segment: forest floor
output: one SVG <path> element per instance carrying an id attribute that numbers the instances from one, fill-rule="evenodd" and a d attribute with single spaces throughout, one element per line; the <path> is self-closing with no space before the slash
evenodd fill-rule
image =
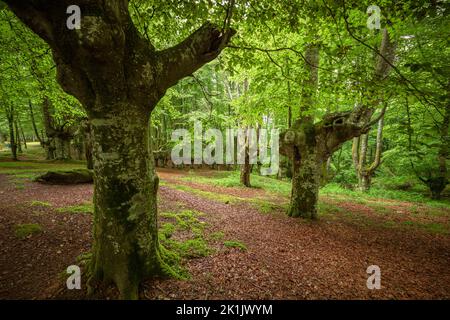
<path id="1" fill-rule="evenodd" d="M 450 207 L 385 199 L 359 197 L 329 193 L 321 196 L 318 221 L 289 218 L 284 214 L 288 198 L 285 194 L 259 188 L 245 188 L 237 186 L 225 186 L 219 183 L 221 175 L 215 171 L 186 171 L 163 169 L 157 171 L 161 180 L 159 192 L 160 237 L 162 243 L 180 256 L 180 267 L 185 271 L 186 279 L 153 279 L 142 283 L 141 298 L 146 299 L 415 299 L 450 299 Z M 43 170 L 42 165 L 31 161 L 12 164 L 0 161 L 0 299 L 85 299 L 85 284 L 82 278 L 82 290 L 66 290 L 67 266 L 78 263 L 76 258 L 89 251 L 91 243 L 93 186 L 88 184 L 71 186 L 42 185 L 31 180 L 36 173 Z M 368 290 L 366 283 L 368 276 L 366 270 L 369 265 L 378 265 L 381 270 L 381 290 Z M 97 298 L 117 299 L 117 289 L 109 288 L 98 293 Z M 77 167 L 78 164 L 58 164 L 59 167 Z"/>

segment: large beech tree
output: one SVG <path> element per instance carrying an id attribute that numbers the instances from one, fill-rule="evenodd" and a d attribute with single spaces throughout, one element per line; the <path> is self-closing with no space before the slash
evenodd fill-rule
<path id="1" fill-rule="evenodd" d="M 5 0 L 7 4 L 20 20 L 47 42 L 51 49 L 57 68 L 57 80 L 64 90 L 78 99 L 86 109 L 92 129 L 95 186 L 94 195 L 95 212 L 93 253 L 90 271 L 93 280 L 112 281 L 117 285 L 123 298 L 137 298 L 139 281 L 146 277 L 167 272 L 168 268 L 158 244 L 156 195 L 158 186 L 158 179 L 154 171 L 152 155 L 149 151 L 148 124 L 151 113 L 168 88 L 218 56 L 233 34 L 232 30 L 221 30 L 208 22 L 176 46 L 158 52 L 150 41 L 139 33 L 131 20 L 127 0 Z M 78 5 L 82 12 L 81 29 L 70 30 L 66 27 L 67 9 L 71 5 Z"/>
<path id="2" fill-rule="evenodd" d="M 375 112 L 381 101 L 381 93 L 375 88 L 366 91 L 366 96 L 352 111 L 346 112 L 330 113 L 324 116 L 321 121 L 315 122 L 313 117 L 304 115 L 297 119 L 292 126 L 280 135 L 280 152 L 290 158 L 293 166 L 292 187 L 290 204 L 287 215 L 294 217 L 316 218 L 321 169 L 324 162 L 346 141 L 366 133 L 380 118 L 372 119 Z M 309 75 L 304 82 L 301 104 L 302 115 L 314 108 L 315 98 L 314 98 L 318 83 L 318 74 L 320 50 L 316 44 L 309 44 L 305 51 L 305 67 Z M 395 46 L 390 39 L 388 32 L 386 28 L 382 32 L 382 38 L 376 61 L 371 83 L 378 84 L 386 79 L 393 63 Z M 384 115 L 384 109 L 380 116 Z"/>

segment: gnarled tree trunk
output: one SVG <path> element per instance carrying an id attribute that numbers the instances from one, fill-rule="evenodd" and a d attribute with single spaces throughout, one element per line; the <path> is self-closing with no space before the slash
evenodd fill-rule
<path id="1" fill-rule="evenodd" d="M 174 47 L 161 51 L 156 51 L 152 44 L 137 31 L 130 17 L 127 0 L 106 1 L 96 0 L 78 1 L 82 13 L 81 30 L 68 30 L 65 23 L 67 7 L 73 3 L 69 0 L 49 1 L 21 0 L 5 0 L 19 18 L 50 45 L 58 72 L 58 81 L 65 91 L 77 97 L 86 109 L 92 128 L 94 163 L 94 241 L 91 268 L 92 280 L 112 281 L 118 286 L 122 298 L 138 298 L 138 283 L 146 277 L 163 272 L 169 272 L 159 252 L 156 221 L 157 217 L 156 194 L 158 182 L 154 169 L 152 156 L 149 150 L 148 120 L 151 112 L 168 88 L 218 56 L 233 34 L 233 30 L 220 30 L 210 23 L 206 23 L 184 41 Z"/>
<path id="2" fill-rule="evenodd" d="M 314 126 L 309 123 L 305 124 L 301 124 L 299 130 L 306 139 L 303 147 L 294 147 L 292 157 L 291 155 L 293 172 L 292 179 L 291 198 L 287 214 L 292 217 L 300 217 L 313 219 L 317 218 L 317 206 L 320 183 L 320 168 L 323 160 L 317 155 L 316 134 Z"/>
<path id="3" fill-rule="evenodd" d="M 303 87 L 301 111 L 304 115 L 295 121 L 291 128 L 280 134 L 280 153 L 289 157 L 293 162 L 293 171 L 291 198 L 288 214 L 295 217 L 317 218 L 317 204 L 320 182 L 320 174 L 322 165 L 344 142 L 367 132 L 384 115 L 385 107 L 377 119 L 371 120 L 376 107 L 381 103 L 375 92 L 367 92 L 367 105 L 359 105 L 350 112 L 326 114 L 320 122 L 314 123 L 313 118 L 307 114 L 314 104 L 318 80 L 318 72 L 319 56 L 318 47 L 310 44 L 306 49 L 305 55 L 306 61 L 306 68 L 309 74 L 309 78 L 305 80 Z M 392 64 L 395 48 L 389 37 L 387 30 L 383 30 L 383 37 L 379 52 L 384 58 L 378 57 L 375 67 L 373 81 L 383 81 L 387 76 L 391 66 L 383 59 L 385 58 Z"/>

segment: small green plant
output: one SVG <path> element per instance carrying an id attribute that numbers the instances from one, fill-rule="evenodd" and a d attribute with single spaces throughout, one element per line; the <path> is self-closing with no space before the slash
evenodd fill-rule
<path id="1" fill-rule="evenodd" d="M 256 199 L 251 199 L 247 200 L 261 213 L 263 214 L 267 214 L 271 213 L 276 210 L 282 208 L 283 206 L 278 204 L 274 204 L 266 200 Z"/>
<path id="2" fill-rule="evenodd" d="M 212 252 L 203 236 L 204 222 L 200 221 L 199 218 L 204 213 L 193 210 L 183 210 L 179 212 L 166 212 L 160 213 L 160 216 L 167 219 L 171 219 L 172 222 L 168 222 L 162 223 L 158 232 L 161 245 L 178 258 L 174 262 L 183 258 L 194 258 L 207 256 Z M 179 231 L 188 231 L 193 238 L 181 241 L 176 239 L 176 232 Z"/>
<path id="3" fill-rule="evenodd" d="M 41 201 L 35 200 L 31 202 L 31 206 L 44 207 L 51 207 L 52 205 L 48 202 Z"/>
<path id="4" fill-rule="evenodd" d="M 160 235 L 160 239 L 161 237 L 161 235 L 164 239 L 168 239 L 172 236 L 176 229 L 176 226 L 172 223 L 163 223 L 159 229 Z"/>
<path id="5" fill-rule="evenodd" d="M 23 190 L 25 189 L 25 185 L 23 181 L 21 180 L 16 180 L 18 179 L 14 180 L 13 179 L 13 183 L 16 189 L 19 190 Z"/>
<path id="6" fill-rule="evenodd" d="M 201 238 L 190 239 L 183 242 L 178 242 L 177 244 L 177 248 L 175 248 L 180 254 L 183 257 L 188 258 L 192 258 L 203 257 L 207 256 L 211 253 L 211 249 L 209 248 L 207 243 L 204 239 L 200 237 Z"/>
<path id="7" fill-rule="evenodd" d="M 319 215 L 324 215 L 322 216 L 328 215 L 332 215 L 337 213 L 342 212 L 342 208 L 338 207 L 337 205 L 321 201 L 318 204 L 318 209 Z"/>
<path id="8" fill-rule="evenodd" d="M 42 228 L 39 224 L 35 224 L 32 223 L 28 224 L 19 224 L 15 226 L 15 235 L 20 239 L 24 239 L 31 235 L 36 234 L 42 232 Z"/>
<path id="9" fill-rule="evenodd" d="M 217 240 L 222 240 L 224 237 L 225 236 L 223 232 L 219 231 L 217 232 L 213 232 L 215 233 L 210 234 L 210 238 L 213 240 L 219 241 Z"/>
<path id="10" fill-rule="evenodd" d="M 182 229 L 186 230 L 190 230 L 197 235 L 201 234 L 202 230 L 204 226 L 204 222 L 198 219 L 203 213 L 193 210 L 185 210 L 176 213 L 174 212 L 165 212 L 160 214 L 161 217 L 172 219 L 176 222 L 176 227 Z"/>
<path id="11" fill-rule="evenodd" d="M 241 250 L 242 251 L 246 251 L 247 249 L 246 245 L 241 242 L 237 241 L 224 241 L 224 246 L 231 248 L 237 248 Z"/>

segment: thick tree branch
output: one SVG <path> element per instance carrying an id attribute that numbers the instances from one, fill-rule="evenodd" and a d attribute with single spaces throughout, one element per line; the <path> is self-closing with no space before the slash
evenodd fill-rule
<path id="1" fill-rule="evenodd" d="M 222 31 L 209 22 L 207 22 L 182 42 L 175 46 L 162 51 L 158 53 L 159 64 L 158 69 L 160 70 L 159 79 L 160 79 L 159 86 L 161 92 L 165 92 L 166 89 L 174 85 L 181 79 L 190 75 L 202 66 L 216 58 L 227 44 L 236 31 L 230 29 L 226 31 Z"/>

